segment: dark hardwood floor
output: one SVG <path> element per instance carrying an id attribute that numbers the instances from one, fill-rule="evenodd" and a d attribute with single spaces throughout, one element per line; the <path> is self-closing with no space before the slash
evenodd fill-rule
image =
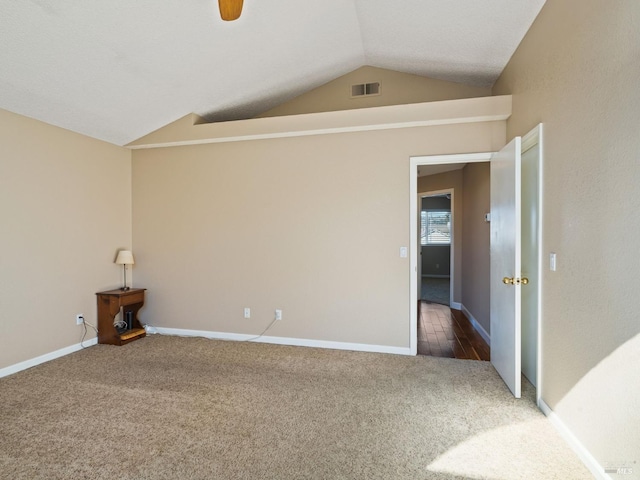
<path id="1" fill-rule="evenodd" d="M 490 348 L 463 313 L 459 311 L 440 304 L 430 303 L 422 301 L 419 306 L 418 325 L 418 355 L 424 355 L 462 359 L 490 361 Z"/>

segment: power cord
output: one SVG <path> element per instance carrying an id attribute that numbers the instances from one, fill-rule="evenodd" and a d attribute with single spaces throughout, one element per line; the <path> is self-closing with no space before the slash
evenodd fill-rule
<path id="1" fill-rule="evenodd" d="M 253 337 L 240 340 L 226 339 L 227 341 L 234 342 L 251 342 L 260 338 L 269 331 L 269 329 L 279 320 L 275 317 L 271 322 L 260 334 Z M 148 323 L 142 325 L 147 332 L 147 334 L 158 334 L 158 328 Z M 184 338 L 205 338 L 208 340 L 221 340 L 219 339 L 213 339 L 209 337 L 205 337 L 204 335 L 176 335 Z M 95 326 L 94 328 L 93 325 L 89 325 L 89 326 L 95 330 Z M 85 328 L 85 334 L 86 332 L 86 326 Z"/>
<path id="2" fill-rule="evenodd" d="M 242 340 L 239 341 L 242 342 L 247 342 L 255 340 L 260 338 L 273 326 L 276 321 L 278 321 L 278 318 L 274 318 L 270 324 L 257 336 L 248 339 Z"/>
<path id="3" fill-rule="evenodd" d="M 82 317 L 82 324 L 84 328 L 84 329 L 80 344 L 82 349 L 88 348 L 88 346 L 84 346 L 83 343 L 88 332 L 87 326 L 91 327 L 95 332 L 97 336 L 98 332 L 98 331 L 96 327 L 86 321 L 84 317 Z"/>
<path id="4" fill-rule="evenodd" d="M 262 337 L 275 323 L 279 319 L 274 318 L 271 322 L 259 335 L 246 339 L 242 340 L 226 339 L 226 341 L 243 342 L 247 342 L 256 340 Z M 154 325 L 148 324 L 144 324 L 144 327 L 147 332 L 152 334 L 157 333 L 157 329 Z M 195 338 L 193 337 L 199 338 L 212 339 L 212 338 L 204 336 L 199 335 L 195 336 L 187 335 L 178 335 L 184 338 Z M 154 331 L 150 331 L 151 328 Z M 219 340 L 218 338 L 214 340 Z"/>
<path id="5" fill-rule="evenodd" d="M 119 328 L 126 329 L 127 325 L 127 323 L 123 320 L 119 320 L 115 322 L 114 323 L 114 327 Z"/>
<path id="6" fill-rule="evenodd" d="M 147 334 L 154 334 L 158 333 L 156 327 L 148 323 L 144 324 L 142 324 L 142 325 L 145 330 Z"/>

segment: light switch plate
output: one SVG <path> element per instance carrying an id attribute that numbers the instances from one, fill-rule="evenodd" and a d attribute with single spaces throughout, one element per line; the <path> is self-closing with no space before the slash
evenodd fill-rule
<path id="1" fill-rule="evenodd" d="M 556 271 L 557 264 L 556 259 L 556 253 L 551 252 L 549 258 L 549 267 L 551 271 Z"/>

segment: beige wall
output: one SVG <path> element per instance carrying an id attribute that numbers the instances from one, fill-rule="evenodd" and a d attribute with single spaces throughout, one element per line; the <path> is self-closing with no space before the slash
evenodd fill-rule
<path id="1" fill-rule="evenodd" d="M 462 304 L 490 335 L 490 232 L 489 223 L 485 222 L 484 215 L 490 212 L 490 163 L 484 162 L 467 164 L 462 171 L 463 181 L 463 195 L 464 209 L 462 219 L 463 236 L 462 241 Z"/>
<path id="2" fill-rule="evenodd" d="M 498 134 L 505 122 L 495 122 L 240 142 L 138 150 L 133 152 L 133 237 L 136 256 L 136 282 L 148 288 L 148 303 L 142 314 L 143 320 L 157 326 L 210 331 L 257 334 L 271 322 L 275 308 L 282 308 L 284 319 L 274 325 L 267 335 L 319 340 L 349 342 L 409 348 L 410 325 L 410 284 L 409 259 L 399 257 L 399 247 L 409 245 L 409 164 L 411 155 L 489 151 L 499 148 L 505 137 Z M 252 308 L 252 319 L 242 319 L 243 306 Z"/>
<path id="3" fill-rule="evenodd" d="M 454 260 L 452 267 L 454 284 L 452 301 L 458 303 L 462 302 L 462 265 L 463 233 L 462 227 L 463 209 L 464 201 L 462 191 L 463 186 L 462 169 L 447 172 L 418 178 L 418 193 L 422 194 L 427 192 L 451 189 L 454 190 L 453 204 L 454 226 L 453 238 Z"/>
<path id="4" fill-rule="evenodd" d="M 490 96 L 490 87 L 477 87 L 445 81 L 368 66 L 364 66 L 268 111 L 257 117 L 265 117 L 344 110 L 381 106 L 395 105 Z M 380 95 L 351 98 L 351 85 L 374 82 L 381 82 Z"/>
<path id="5" fill-rule="evenodd" d="M 81 337 L 81 327 L 75 325 L 75 315 L 82 312 L 93 325 L 96 320 L 96 292 L 105 288 L 117 287 L 121 279 L 121 270 L 113 263 L 117 249 L 131 245 L 130 151 L 8 112 L 0 109 L 0 217 L 2 221 L 0 243 L 0 369 L 78 343 Z M 90 332 L 87 338 L 96 336 Z"/>
<path id="6" fill-rule="evenodd" d="M 543 250 L 544 254 L 542 320 L 542 397 L 602 465 L 636 461 L 633 478 L 640 478 L 640 382 L 637 375 L 640 362 L 640 324 L 635 300 L 640 289 L 640 256 L 636 253 L 640 242 L 640 197 L 638 190 L 640 175 L 638 118 L 640 110 L 640 50 L 640 3 L 635 0 L 549 0 L 494 87 L 495 94 L 514 94 L 514 112 L 508 123 L 508 138 L 525 133 L 539 122 L 544 122 Z M 557 252 L 558 269 L 551 273 L 546 266 L 549 252 Z"/>

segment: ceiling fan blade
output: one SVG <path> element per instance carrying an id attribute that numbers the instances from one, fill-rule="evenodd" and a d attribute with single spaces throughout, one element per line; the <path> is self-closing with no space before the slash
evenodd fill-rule
<path id="1" fill-rule="evenodd" d="M 224 21 L 231 21 L 235 20 L 239 18 L 241 14 L 243 5 L 243 0 L 218 0 L 221 17 Z"/>

